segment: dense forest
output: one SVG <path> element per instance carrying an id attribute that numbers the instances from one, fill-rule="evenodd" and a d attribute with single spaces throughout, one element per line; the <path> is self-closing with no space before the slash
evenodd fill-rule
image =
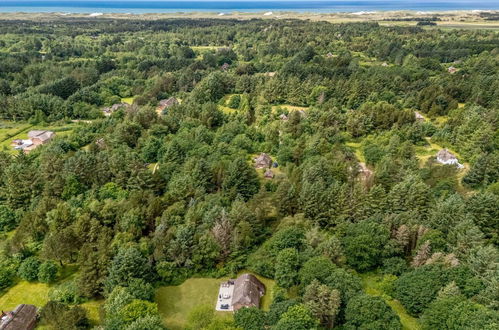
<path id="1" fill-rule="evenodd" d="M 442 30 L 431 27 L 389 27 L 371 23 L 336 24 L 295 20 L 158 20 L 64 19 L 49 21 L 0 21 L 0 130 L 16 123 L 52 127 L 73 124 L 71 131 L 27 154 L 4 147 L 0 152 L 0 298 L 21 283 L 48 283 L 49 299 L 40 309 L 40 325 L 49 329 L 166 329 L 165 306 L 159 306 L 159 288 L 180 285 L 190 278 L 232 277 L 244 270 L 276 283 L 266 294 L 271 300 L 268 309 L 244 308 L 225 318 L 212 309 L 194 305 L 181 329 L 410 329 L 408 318 L 416 329 L 497 329 L 499 325 L 499 134 L 499 33 L 486 30 Z M 439 163 L 435 156 L 443 147 L 452 151 L 464 168 Z M 85 305 L 98 302 L 98 322 L 92 321 Z M 179 103 L 158 111 L 159 100 L 178 98 Z M 106 117 L 102 108 L 124 103 Z M 257 156 L 268 161 L 262 169 L 254 167 Z"/>

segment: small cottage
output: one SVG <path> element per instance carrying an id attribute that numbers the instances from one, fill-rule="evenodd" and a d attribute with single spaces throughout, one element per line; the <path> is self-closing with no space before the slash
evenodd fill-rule
<path id="1" fill-rule="evenodd" d="M 102 111 L 105 117 L 111 116 L 111 114 L 123 108 L 124 109 L 125 109 L 131 106 L 127 103 L 119 103 L 115 104 L 111 105 L 113 106 L 103 108 Z"/>
<path id="2" fill-rule="evenodd" d="M 265 153 L 261 153 L 259 156 L 254 158 L 255 166 L 257 169 L 266 168 L 270 168 L 272 164 L 272 159 L 269 155 Z"/>
<path id="3" fill-rule="evenodd" d="M 465 167 L 461 164 L 459 162 L 455 155 L 451 153 L 448 149 L 442 149 L 437 153 L 436 157 L 437 161 L 441 163 L 441 164 L 450 165 L 455 165 L 459 168 Z"/>
<path id="4" fill-rule="evenodd" d="M 260 299 L 265 293 L 265 288 L 264 284 L 257 279 L 254 275 L 250 274 L 243 274 L 236 279 L 234 285 L 234 289 L 232 299 L 232 307 L 234 311 L 236 311 L 243 307 L 254 307 L 259 308 L 260 304 Z"/>
<path id="5" fill-rule="evenodd" d="M 274 174 L 272 170 L 268 169 L 267 169 L 264 174 L 264 177 L 267 179 L 272 179 L 274 178 Z"/>
<path id="6" fill-rule="evenodd" d="M 173 97 L 171 97 L 167 99 L 160 100 L 156 109 L 156 112 L 160 115 L 162 114 L 164 110 L 173 106 L 179 105 L 180 103 L 177 98 Z"/>
<path id="7" fill-rule="evenodd" d="M 35 328 L 37 320 L 37 308 L 33 305 L 21 304 L 16 307 L 15 310 L 8 312 L 2 312 L 0 323 L 0 330 L 31 330 Z"/>

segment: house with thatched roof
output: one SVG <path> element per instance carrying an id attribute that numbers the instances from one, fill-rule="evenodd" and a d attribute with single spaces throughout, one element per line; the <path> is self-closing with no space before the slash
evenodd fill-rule
<path id="1" fill-rule="evenodd" d="M 126 103 L 116 103 L 111 106 L 102 108 L 102 113 L 103 111 L 104 116 L 111 116 L 111 114 L 123 108 L 124 109 L 130 107 L 130 104 Z"/>
<path id="2" fill-rule="evenodd" d="M 173 106 L 179 105 L 180 103 L 178 99 L 174 97 L 171 97 L 167 99 L 160 100 L 156 109 L 156 111 L 160 116 L 164 110 Z"/>
<path id="3" fill-rule="evenodd" d="M 233 310 L 236 311 L 244 307 L 254 307 L 259 308 L 260 304 L 260 299 L 265 293 L 265 288 L 264 284 L 257 279 L 254 275 L 250 274 L 243 274 L 236 279 L 234 283 L 234 288 L 231 305 Z"/>
<path id="4" fill-rule="evenodd" d="M 270 168 L 272 164 L 272 159 L 269 155 L 265 153 L 261 153 L 260 155 L 254 158 L 255 166 L 257 169 L 266 168 Z"/>
<path id="5" fill-rule="evenodd" d="M 271 169 L 267 169 L 264 174 L 264 178 L 269 179 L 273 179 L 275 175 L 274 174 L 272 170 Z"/>
<path id="6" fill-rule="evenodd" d="M 0 323 L 0 330 L 31 330 L 35 328 L 37 320 L 37 308 L 33 305 L 22 304 L 17 306 L 15 310 L 8 312 L 2 312 Z"/>
<path id="7" fill-rule="evenodd" d="M 448 150 L 449 149 L 442 149 L 437 153 L 436 158 L 439 163 L 447 165 L 455 165 L 459 168 L 463 168 L 465 166 L 461 165 L 455 155 Z"/>

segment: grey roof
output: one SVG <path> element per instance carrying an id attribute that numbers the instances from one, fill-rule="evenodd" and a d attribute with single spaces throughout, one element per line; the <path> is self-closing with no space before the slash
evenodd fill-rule
<path id="1" fill-rule="evenodd" d="M 250 274 L 243 274 L 236 279 L 233 293 L 232 304 L 235 310 L 236 310 L 242 307 L 259 307 L 260 299 L 265 293 L 265 288 L 264 284 L 257 279 L 254 275 Z"/>
<path id="2" fill-rule="evenodd" d="M 33 130 L 28 132 L 28 137 L 31 139 L 35 139 L 35 138 L 39 139 L 43 142 L 45 142 L 51 139 L 55 136 L 55 133 L 51 131 L 37 130 Z"/>
<path id="3" fill-rule="evenodd" d="M 0 323 L 0 330 L 29 330 L 34 329 L 36 323 L 37 317 L 37 308 L 33 305 L 22 304 L 17 306 L 15 310 L 9 313 L 7 313 Z"/>
<path id="4" fill-rule="evenodd" d="M 261 153 L 258 157 L 254 158 L 255 164 L 255 166 L 259 168 L 270 167 L 272 162 L 272 158 L 267 154 L 265 153 Z"/>
<path id="5" fill-rule="evenodd" d="M 437 154 L 437 159 L 441 160 L 442 161 L 447 161 L 455 159 L 457 159 L 455 155 L 451 153 L 448 149 L 441 149 Z"/>
<path id="6" fill-rule="evenodd" d="M 169 97 L 171 98 L 160 100 L 159 102 L 159 106 L 162 107 L 166 108 L 174 105 L 178 105 L 179 103 L 179 101 L 174 97 Z"/>

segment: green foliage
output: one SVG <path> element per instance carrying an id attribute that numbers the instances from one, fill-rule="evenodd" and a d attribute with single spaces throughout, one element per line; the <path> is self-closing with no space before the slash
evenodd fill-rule
<path id="1" fill-rule="evenodd" d="M 265 323 L 266 317 L 265 313 L 261 310 L 254 307 L 248 308 L 242 308 L 234 313 L 234 321 L 236 326 L 242 329 L 247 330 L 260 330 L 265 328 Z"/>
<path id="2" fill-rule="evenodd" d="M 86 313 L 85 309 L 78 306 L 73 307 L 69 307 L 59 302 L 50 301 L 40 310 L 40 317 L 43 322 L 49 325 L 54 329 L 62 328 L 65 329 L 87 329 L 89 326 L 89 322 Z"/>
<path id="3" fill-rule="evenodd" d="M 131 247 L 133 248 L 126 248 L 120 249 L 110 265 L 108 278 L 106 283 L 109 293 L 115 286 L 122 285 L 126 286 L 134 279 L 149 279 L 151 275 L 150 265 L 147 260 L 138 249 Z"/>
<path id="4" fill-rule="evenodd" d="M 348 226 L 344 240 L 344 246 L 347 257 L 347 263 L 359 271 L 366 271 L 378 266 L 383 255 L 383 250 L 389 238 L 389 232 L 384 225 L 381 225 L 373 221 L 364 221 L 357 224 Z"/>
<path id="5" fill-rule="evenodd" d="M 0 232 L 12 230 L 15 226 L 17 222 L 17 218 L 16 215 L 11 209 L 6 206 L 2 205 L 0 205 Z"/>
<path id="6" fill-rule="evenodd" d="M 298 273 L 298 269 L 300 264 L 299 255 L 297 250 L 293 248 L 288 248 L 283 250 L 277 255 L 275 268 L 276 268 L 275 278 L 278 286 L 285 288 L 288 288 L 292 286 L 297 283 Z"/>
<path id="7" fill-rule="evenodd" d="M 54 262 L 50 261 L 44 261 L 39 267 L 38 274 L 38 278 L 39 282 L 46 283 L 51 283 L 55 280 L 58 270 L 58 268 Z"/>
<path id="8" fill-rule="evenodd" d="M 394 284 L 393 291 L 394 297 L 400 301 L 412 315 L 418 315 L 424 311 L 436 296 L 438 292 L 447 282 L 448 278 L 446 272 L 439 266 L 431 265 L 417 268 L 400 276 Z"/>
<path id="9" fill-rule="evenodd" d="M 256 173 L 254 169 L 247 163 L 245 159 L 240 157 L 232 161 L 230 165 L 226 176 L 223 181 L 222 186 L 225 191 L 234 197 L 239 195 L 246 200 L 258 192 L 260 184 Z"/>
<path id="10" fill-rule="evenodd" d="M 30 257 L 26 259 L 20 264 L 17 275 L 24 280 L 31 281 L 35 281 L 37 280 L 39 275 L 40 261 L 35 257 Z"/>
<path id="11" fill-rule="evenodd" d="M 392 309 L 386 304 L 382 298 L 369 296 L 364 294 L 361 294 L 354 297 L 348 302 L 345 313 L 345 321 L 346 319 L 345 328 L 348 329 L 402 329 L 402 326 L 398 317 Z"/>
<path id="12" fill-rule="evenodd" d="M 314 318 L 308 308 L 302 304 L 298 304 L 290 307 L 288 309 L 281 317 L 279 321 L 274 328 L 277 330 L 293 329 L 300 330 L 306 330 L 317 329 L 318 323 L 317 319 Z"/>

